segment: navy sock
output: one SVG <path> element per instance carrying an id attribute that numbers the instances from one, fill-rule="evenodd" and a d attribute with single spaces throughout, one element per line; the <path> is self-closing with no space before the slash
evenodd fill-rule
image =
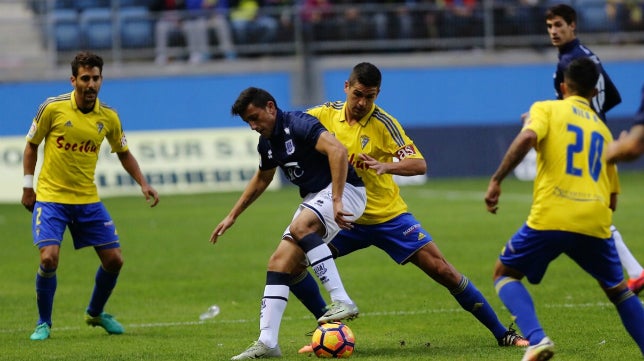
<path id="1" fill-rule="evenodd" d="M 471 313 L 487 328 L 488 328 L 497 339 L 504 336 L 507 329 L 499 320 L 495 312 L 480 291 L 463 275 L 461 281 L 459 284 L 458 288 L 450 291 L 462 308 Z"/>
<path id="2" fill-rule="evenodd" d="M 314 316 L 317 319 L 321 317 L 325 312 L 326 303 L 321 295 L 318 283 L 312 275 L 305 269 L 301 274 L 295 277 L 290 280 L 290 290 L 300 301 Z"/>
<path id="3" fill-rule="evenodd" d="M 103 313 L 104 307 L 114 288 L 119 274 L 117 273 L 111 273 L 106 271 L 99 265 L 95 278 L 95 284 L 94 288 L 87 311 L 90 316 L 95 317 Z"/>
<path id="4" fill-rule="evenodd" d="M 45 269 L 41 264 L 37 273 L 35 282 L 37 298 L 37 303 L 39 314 L 39 319 L 37 324 L 46 323 L 51 327 L 52 323 L 51 317 L 52 319 L 53 301 L 57 286 L 56 269 Z"/>
<path id="5" fill-rule="evenodd" d="M 633 292 L 627 289 L 611 300 L 615 305 L 624 326 L 628 332 L 635 341 L 640 349 L 641 353 L 644 354 L 644 309 L 639 299 Z"/>
<path id="6" fill-rule="evenodd" d="M 509 277 L 500 277 L 495 282 L 495 287 L 498 295 L 501 300 L 515 318 L 515 322 L 525 337 L 529 340 L 531 345 L 539 343 L 546 335 L 537 317 L 532 298 L 522 282 L 517 279 Z"/>

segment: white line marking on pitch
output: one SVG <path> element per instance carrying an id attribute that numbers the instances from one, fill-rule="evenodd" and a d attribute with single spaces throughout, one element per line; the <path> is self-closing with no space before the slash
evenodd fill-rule
<path id="1" fill-rule="evenodd" d="M 235 324 L 240 323 L 259 322 L 256 317 L 251 319 L 224 320 L 219 319 L 208 321 L 185 321 L 135 324 L 123 324 L 127 328 L 156 328 L 208 324 L 214 323 L 217 324 Z M 403 316 L 427 314 L 442 313 L 451 313 L 464 312 L 463 308 L 441 308 L 437 309 L 426 309 L 410 311 L 397 311 L 367 312 L 361 313 L 361 317 L 380 316 Z M 540 305 L 540 307 L 553 309 L 560 308 L 610 308 L 614 307 L 612 303 L 606 302 L 593 302 L 594 303 L 571 304 L 573 303 L 555 304 L 546 304 Z M 31 331 L 31 329 L 26 329 L 0 329 L 0 333 L 22 333 Z M 54 331 L 76 331 L 81 329 L 81 326 L 69 326 L 65 327 L 56 327 Z M 311 318 L 313 316 L 297 317 L 302 320 Z M 293 320 L 293 317 L 284 317 L 284 320 Z"/>

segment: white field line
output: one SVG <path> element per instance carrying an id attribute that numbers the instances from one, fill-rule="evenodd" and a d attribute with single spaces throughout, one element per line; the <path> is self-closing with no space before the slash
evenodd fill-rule
<path id="1" fill-rule="evenodd" d="M 471 200 L 483 202 L 485 197 L 485 191 L 472 191 L 450 190 L 438 190 L 424 189 L 414 192 L 414 195 L 421 198 L 434 199 L 457 200 L 471 201 Z M 530 191 L 526 193 L 502 193 L 501 198 L 503 200 L 523 202 L 532 202 L 532 195 Z"/>
<path id="2" fill-rule="evenodd" d="M 124 328 L 159 328 L 183 326 L 199 325 L 211 323 L 222 324 L 232 324 L 258 322 L 257 318 L 231 320 L 223 320 L 215 318 L 215 319 L 203 321 L 188 321 L 166 322 L 153 323 L 131 324 L 124 324 Z M 456 313 L 465 311 L 461 308 L 439 308 L 437 309 L 425 309 L 406 311 L 362 312 L 359 317 L 390 316 L 410 316 L 428 314 Z M 613 303 L 605 302 L 594 302 L 590 303 L 572 304 L 574 303 L 548 304 L 538 305 L 538 308 L 559 309 L 601 309 L 614 307 Z M 19 329 L 0 329 L 0 333 L 8 334 L 15 333 L 24 333 L 32 331 L 32 328 L 23 328 Z M 76 331 L 81 329 L 81 326 L 68 326 L 66 327 L 55 327 L 55 332 L 68 331 Z M 313 316 L 297 317 L 296 319 L 307 320 Z M 296 318 L 290 317 L 284 317 L 284 320 L 292 320 Z"/>

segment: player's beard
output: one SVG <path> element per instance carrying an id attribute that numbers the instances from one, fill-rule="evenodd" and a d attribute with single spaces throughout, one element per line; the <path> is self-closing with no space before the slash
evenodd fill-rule
<path id="1" fill-rule="evenodd" d="M 367 113 L 368 109 L 361 107 L 357 105 L 355 105 L 350 108 L 351 114 L 354 119 L 359 120 L 363 118 Z"/>
<path id="2" fill-rule="evenodd" d="M 83 102 L 85 107 L 93 106 L 94 105 L 97 98 L 97 92 L 93 90 L 85 90 L 83 94 Z"/>

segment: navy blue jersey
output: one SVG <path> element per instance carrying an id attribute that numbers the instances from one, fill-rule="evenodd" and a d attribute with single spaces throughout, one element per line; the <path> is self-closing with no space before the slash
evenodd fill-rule
<path id="1" fill-rule="evenodd" d="M 261 136 L 257 148 L 261 158 L 259 168 L 262 170 L 271 169 L 279 166 L 290 181 L 299 187 L 300 196 L 303 197 L 310 193 L 316 193 L 328 186 L 332 180 L 328 157 L 315 149 L 318 139 L 323 132 L 327 131 L 315 117 L 299 111 L 287 112 L 277 109 L 275 127 L 269 140 Z M 346 182 L 356 186 L 365 186 L 349 162 Z"/>
<path id="2" fill-rule="evenodd" d="M 635 124 L 639 124 L 644 125 L 644 86 L 642 89 L 641 98 L 641 102 L 638 110 L 634 118 Z"/>
<path id="3" fill-rule="evenodd" d="M 581 44 L 578 38 L 560 48 L 558 56 L 559 60 L 556 71 L 554 75 L 554 86 L 558 99 L 562 99 L 563 96 L 559 87 L 563 80 L 564 71 L 573 60 L 584 57 L 589 57 L 599 66 L 600 74 L 597 84 L 598 95 L 594 97 L 591 105 L 597 114 L 606 122 L 606 113 L 621 102 L 621 97 L 616 87 L 604 69 L 599 58 L 590 50 Z"/>

